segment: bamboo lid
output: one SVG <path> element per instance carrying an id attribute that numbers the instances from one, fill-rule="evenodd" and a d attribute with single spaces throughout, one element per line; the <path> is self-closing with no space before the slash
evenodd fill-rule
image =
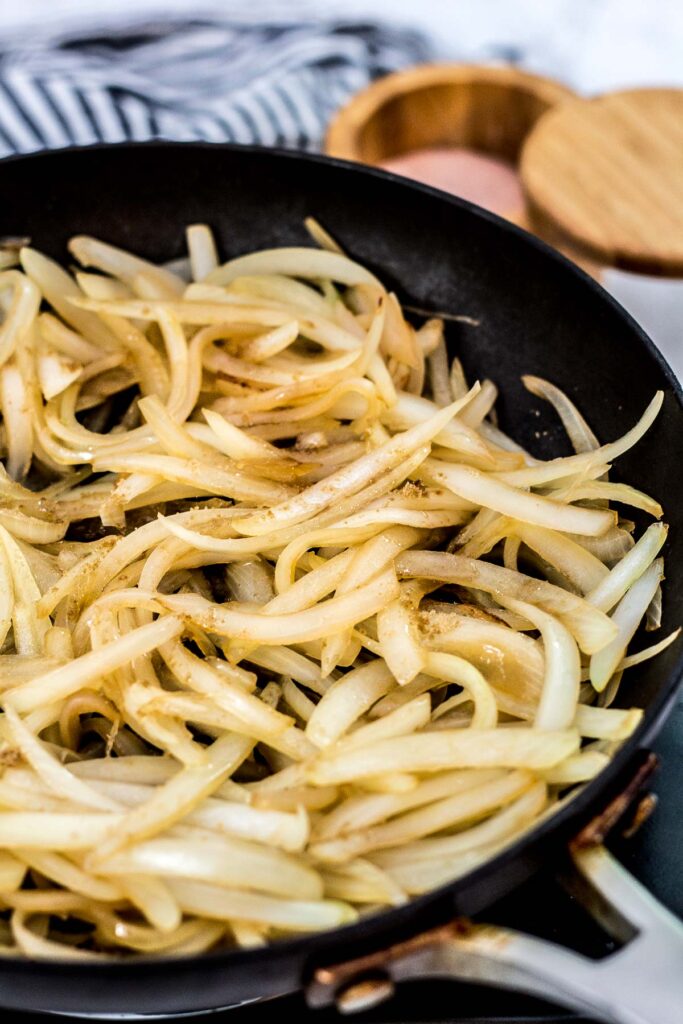
<path id="1" fill-rule="evenodd" d="M 683 89 L 640 89 L 606 94 L 591 100 L 572 100 L 547 112 L 540 118 L 524 144 L 520 166 L 521 179 L 531 210 L 572 244 L 604 264 L 639 272 L 668 276 L 683 276 Z"/>

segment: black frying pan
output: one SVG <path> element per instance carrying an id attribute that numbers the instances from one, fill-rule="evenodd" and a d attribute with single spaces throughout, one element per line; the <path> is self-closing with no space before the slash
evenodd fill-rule
<path id="1" fill-rule="evenodd" d="M 620 461 L 617 474 L 662 500 L 670 523 L 663 631 L 683 623 L 683 476 L 679 470 L 683 416 L 682 392 L 670 368 L 640 328 L 596 283 L 544 244 L 493 215 L 436 191 L 385 174 L 322 158 L 237 146 L 152 144 L 72 150 L 12 159 L 0 163 L 0 235 L 29 235 L 36 247 L 64 261 L 68 236 L 87 232 L 158 261 L 182 254 L 184 225 L 204 220 L 214 227 L 224 258 L 263 247 L 309 243 L 302 224 L 305 215 L 315 215 L 356 259 L 370 267 L 410 305 L 468 315 L 479 325 L 448 324 L 448 345 L 461 356 L 469 377 L 489 377 L 502 387 L 498 410 L 503 428 L 542 458 L 569 452 L 554 414 L 524 391 L 519 379 L 524 372 L 550 378 L 570 394 L 603 440 L 616 438 L 635 422 L 658 387 L 667 392 L 663 410 L 647 437 Z M 296 990 L 321 966 L 364 956 L 461 915 L 477 913 L 532 874 L 540 863 L 563 852 L 569 840 L 623 790 L 673 699 L 683 667 L 679 642 L 655 660 L 627 673 L 618 702 L 645 706 L 644 722 L 604 772 L 551 819 L 476 871 L 415 901 L 334 932 L 278 943 L 264 950 L 212 954 L 177 961 L 139 958 L 95 966 L 0 959 L 0 1003 L 4 1008 L 89 1015 L 197 1012 Z M 452 929 L 345 970 L 319 973 L 310 998 L 323 1003 L 340 979 L 347 983 L 362 969 L 400 974 L 457 973 L 485 978 L 476 932 L 466 938 Z M 598 1002 L 603 988 L 624 986 L 624 979 L 572 979 L 580 995 L 558 992 L 558 975 L 567 978 L 579 967 L 550 953 L 545 982 L 516 975 L 501 955 L 489 970 L 489 980 L 551 994 L 575 1005 L 586 1005 L 592 982 Z M 673 1004 L 610 1018 L 602 1006 L 603 1019 L 674 1024 Z M 672 933 L 660 949 L 625 961 L 631 980 L 638 961 L 670 956 L 676 940 Z M 653 919 L 637 894 L 636 923 L 652 947 Z M 517 947 L 509 942 L 501 948 L 537 963 L 544 951 Z M 346 994 L 347 1009 L 373 988 L 371 982 Z M 624 881 L 608 871 L 599 884 L 617 887 Z M 582 867 L 592 875 L 606 870 L 588 857 Z M 653 963 L 641 963 L 649 978 L 639 986 L 655 984 Z M 650 988 L 650 1004 L 662 994 Z"/>

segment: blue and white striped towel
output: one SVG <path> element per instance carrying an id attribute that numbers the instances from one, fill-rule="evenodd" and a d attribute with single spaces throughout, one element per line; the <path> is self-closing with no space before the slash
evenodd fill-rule
<path id="1" fill-rule="evenodd" d="M 190 140 L 249 142 L 305 149 L 319 149 L 329 117 L 351 94 L 379 75 L 430 58 L 429 48 L 420 35 L 404 29 L 369 24 L 303 21 L 296 23 L 248 24 L 231 20 L 179 19 L 139 24 L 82 36 L 32 33 L 30 40 L 0 49 L 0 156 L 68 145 L 159 138 Z"/>

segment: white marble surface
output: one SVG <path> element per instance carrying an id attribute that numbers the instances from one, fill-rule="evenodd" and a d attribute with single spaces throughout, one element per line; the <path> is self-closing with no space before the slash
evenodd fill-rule
<path id="1" fill-rule="evenodd" d="M 506 54 L 533 70 L 555 75 L 583 91 L 591 92 L 628 85 L 683 84 L 683 3 L 679 0 L 420 0 L 252 0 L 248 5 L 239 0 L 41 0 L 0 0 L 0 35 L 16 30 L 41 30 L 54 23 L 75 28 L 127 18 L 140 19 L 148 16 L 217 14 L 242 20 L 295 19 L 303 14 L 318 19 L 329 17 L 380 19 L 419 28 L 431 38 L 440 56 L 446 59 L 489 59 Z"/>
<path id="2" fill-rule="evenodd" d="M 679 379 L 683 381 L 683 280 L 671 281 L 610 270 L 604 274 L 603 284 L 640 324 L 655 342 L 674 370 Z"/>
<path id="3" fill-rule="evenodd" d="M 242 20 L 294 19 L 303 15 L 321 19 L 331 17 L 380 19 L 420 29 L 428 36 L 439 58 L 470 61 L 511 60 L 530 70 L 558 77 L 585 94 L 621 87 L 643 85 L 683 85 L 683 0 L 421 0 L 253 0 L 247 5 L 236 0 L 87 0 L 24 0 L 17 4 L 0 0 L 0 41 L 7 45 L 15 33 L 44 32 L 54 28 L 78 30 L 106 24 L 176 15 L 218 14 Z M 679 374 L 683 378 L 683 282 L 669 282 L 609 272 L 604 283 L 651 334 Z"/>

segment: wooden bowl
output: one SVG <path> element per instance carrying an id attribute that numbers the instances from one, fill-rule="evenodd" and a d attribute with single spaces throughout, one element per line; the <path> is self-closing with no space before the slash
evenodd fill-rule
<path id="1" fill-rule="evenodd" d="M 456 146 L 497 157 L 517 167 L 525 141 L 540 118 L 553 108 L 577 98 L 573 91 L 559 82 L 511 67 L 456 64 L 419 66 L 381 78 L 354 96 L 331 120 L 326 134 L 325 152 L 329 155 L 377 166 L 385 160 L 413 150 L 445 146 Z M 596 277 L 599 269 L 593 261 L 575 253 L 549 223 L 534 222 L 527 207 L 506 211 L 506 218 L 540 235 Z"/>
<path id="2" fill-rule="evenodd" d="M 548 109 L 576 96 L 571 90 L 557 82 L 509 67 L 445 64 L 421 66 L 386 76 L 354 96 L 332 119 L 326 135 L 325 150 L 329 155 L 375 165 L 386 159 L 411 150 L 437 146 L 460 146 L 492 155 L 516 164 L 525 138 L 537 121 Z"/>

